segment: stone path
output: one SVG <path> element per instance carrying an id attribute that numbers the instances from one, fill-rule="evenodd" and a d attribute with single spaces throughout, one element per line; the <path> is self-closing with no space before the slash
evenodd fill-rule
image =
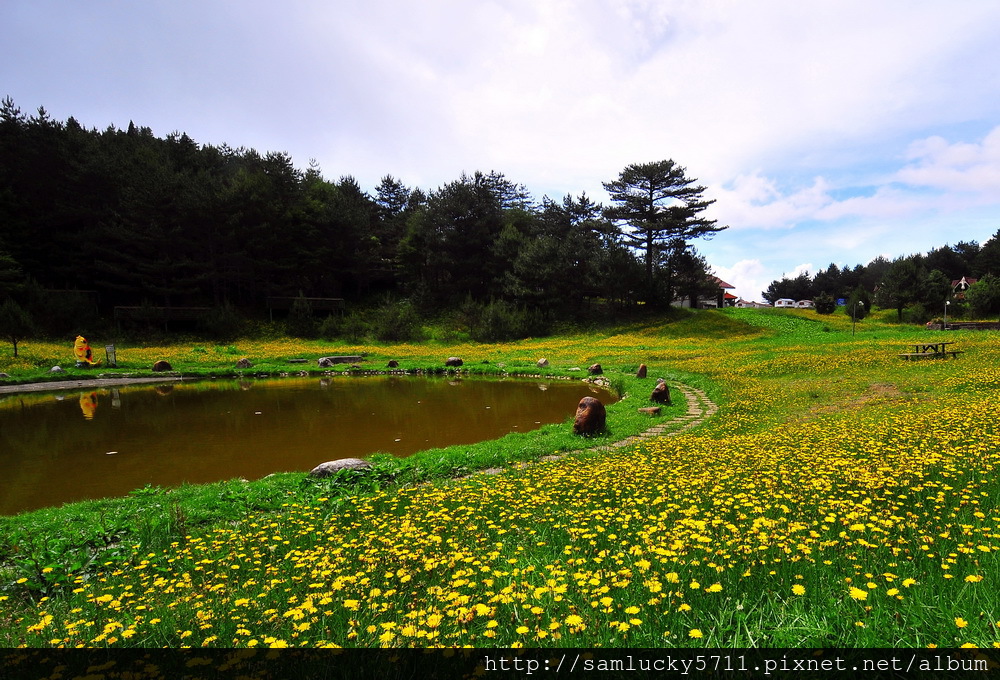
<path id="1" fill-rule="evenodd" d="M 673 383 L 673 389 L 684 396 L 687 406 L 684 414 L 662 422 L 639 434 L 613 443 L 595 447 L 589 450 L 607 452 L 635 445 L 652 438 L 667 436 L 675 436 L 689 431 L 702 424 L 718 411 L 718 406 L 700 389 L 681 383 Z M 568 454 L 542 456 L 538 462 L 547 462 L 559 460 Z M 478 471 L 472 474 L 498 474 L 505 468 L 490 468 Z M 516 466 L 523 467 L 532 463 L 523 463 Z"/>
<path id="2" fill-rule="evenodd" d="M 664 436 L 673 436 L 684 433 L 704 423 L 706 419 L 715 414 L 718 409 L 717 405 L 709 399 L 704 391 L 681 383 L 676 383 L 672 386 L 683 395 L 688 406 L 685 414 L 660 423 L 653 427 L 639 434 L 614 443 L 594 448 L 597 451 L 609 451 L 620 448 L 631 446 L 647 439 Z"/>

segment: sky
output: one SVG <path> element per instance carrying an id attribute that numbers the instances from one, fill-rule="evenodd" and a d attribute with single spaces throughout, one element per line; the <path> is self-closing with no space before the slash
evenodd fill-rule
<path id="1" fill-rule="evenodd" d="M 501 172 L 540 200 L 584 193 L 597 202 L 610 203 L 602 183 L 614 180 L 628 164 L 674 159 L 714 202 L 705 214 L 729 229 L 693 244 L 736 295 L 755 301 L 775 278 L 916 253 L 963 241 L 985 242 L 1000 230 L 1000 3 L 995 0 L 753 0 L 421 0 L 282 0 L 3 0 L 0 4 L 0 92 L 29 115 L 42 106 L 58 121 L 72 116 L 87 128 L 146 126 L 157 136 L 183 131 L 199 143 L 288 153 L 301 170 L 314 161 L 328 180 L 351 174 L 370 193 L 386 174 L 427 192 L 477 170 Z"/>

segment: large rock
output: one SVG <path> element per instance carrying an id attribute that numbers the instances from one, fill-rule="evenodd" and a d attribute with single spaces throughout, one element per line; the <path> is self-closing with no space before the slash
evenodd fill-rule
<path id="1" fill-rule="evenodd" d="M 599 363 L 595 363 L 588 368 L 589 373 L 592 375 L 599 375 L 603 374 L 603 369 Z"/>
<path id="2" fill-rule="evenodd" d="M 367 461 L 355 458 L 345 458 L 321 463 L 310 471 L 309 476 L 319 478 L 328 477 L 341 470 L 348 469 L 362 469 L 370 467 L 371 463 Z"/>
<path id="3" fill-rule="evenodd" d="M 248 369 L 253 366 L 252 362 L 247 358 L 241 358 L 236 364 L 237 369 Z"/>
<path id="4" fill-rule="evenodd" d="M 459 367 L 463 365 L 463 360 L 458 357 L 449 357 L 445 362 L 445 366 L 452 367 Z"/>
<path id="5" fill-rule="evenodd" d="M 332 356 L 322 357 L 318 359 L 318 364 L 320 368 L 329 368 L 336 364 L 349 364 L 363 361 L 363 357 L 358 355 L 346 355 L 342 356 Z"/>
<path id="6" fill-rule="evenodd" d="M 394 360 L 390 360 L 387 364 L 388 368 L 398 368 L 399 364 L 399 362 L 398 361 L 393 359 Z"/>
<path id="7" fill-rule="evenodd" d="M 574 433 L 580 435 L 591 435 L 604 431 L 606 424 L 606 411 L 604 405 L 596 398 L 587 396 L 582 398 L 579 403 L 574 422 L 573 429 Z"/>
<path id="8" fill-rule="evenodd" d="M 545 368 L 549 366 L 549 362 L 546 358 L 542 358 L 537 361 L 537 364 L 536 364 L 538 368 Z"/>
<path id="9" fill-rule="evenodd" d="M 644 364 L 640 364 L 636 374 L 636 378 L 643 379 L 647 377 L 647 366 Z"/>
<path id="10" fill-rule="evenodd" d="M 154 364 L 151 371 L 158 372 L 172 371 L 172 366 L 168 361 L 164 360 L 157 360 Z"/>
<path id="11" fill-rule="evenodd" d="M 667 405 L 671 405 L 670 390 L 665 382 L 661 377 L 658 381 L 651 394 L 650 399 L 653 402 Z"/>

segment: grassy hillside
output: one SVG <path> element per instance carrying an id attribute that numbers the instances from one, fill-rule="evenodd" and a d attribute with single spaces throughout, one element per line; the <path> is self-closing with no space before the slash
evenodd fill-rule
<path id="1" fill-rule="evenodd" d="M 688 314 L 616 330 L 494 345 L 410 345 L 340 346 L 281 343 L 215 348 L 129 349 L 144 363 L 163 356 L 178 364 L 227 367 L 237 354 L 265 363 L 268 358 L 366 352 L 372 366 L 396 357 L 405 367 L 436 367 L 453 354 L 478 371 L 530 372 L 543 355 L 558 374 L 599 361 L 627 398 L 608 426 L 621 436 L 651 424 L 633 414 L 658 376 L 703 388 L 720 409 L 700 427 L 608 451 L 585 451 L 597 444 L 543 431 L 537 437 L 415 457 L 421 484 L 397 461 L 381 461 L 375 477 L 341 478 L 324 487 L 281 476 L 262 486 L 231 484 L 200 490 L 146 490 L 126 502 L 160 508 L 159 514 L 135 515 L 127 538 L 87 552 L 64 530 L 85 512 L 75 507 L 0 520 L 0 535 L 21 537 L 2 546 L 0 641 L 9 646 L 359 646 L 898 647 L 1000 645 L 1000 517 L 995 469 L 1000 459 L 1000 335 L 989 331 L 947 333 L 965 353 L 957 360 L 901 361 L 910 344 L 944 334 L 866 319 L 852 332 L 850 318 L 803 311 L 729 310 Z M 449 477 L 475 457 L 526 462 L 499 474 Z M 631 376 L 640 362 L 651 366 L 644 383 Z M 551 462 L 542 455 L 580 449 Z M 184 493 L 202 499 L 188 509 Z"/>

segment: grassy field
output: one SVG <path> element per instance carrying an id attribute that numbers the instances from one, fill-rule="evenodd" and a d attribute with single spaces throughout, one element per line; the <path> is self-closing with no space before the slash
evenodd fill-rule
<path id="1" fill-rule="evenodd" d="M 807 311 L 729 310 L 688 314 L 630 328 L 504 344 L 340 346 L 287 342 L 237 344 L 231 347 L 119 348 L 119 362 L 144 367 L 161 358 L 202 375 L 227 372 L 242 355 L 273 372 L 287 369 L 287 357 L 366 353 L 371 366 L 396 358 L 404 368 L 431 368 L 455 354 L 478 372 L 531 372 L 538 357 L 548 358 L 556 375 L 600 361 L 615 388 L 629 395 L 609 416 L 610 435 L 592 442 L 564 434 L 567 425 L 546 427 L 536 435 L 378 463 L 373 473 L 340 477 L 324 484 L 302 482 L 302 474 L 176 490 L 142 489 L 125 499 L 0 519 L 0 644 L 7 646 L 179 646 L 774 647 L 1000 647 L 1000 486 L 994 474 L 1000 459 L 1000 334 L 967 330 L 947 334 L 965 353 L 957 360 L 901 361 L 910 343 L 943 334 L 890 323 L 876 314 L 853 328 L 844 314 L 822 317 Z M 720 409 L 698 429 L 607 452 L 587 450 L 650 426 L 636 414 L 658 376 L 700 387 Z M 57 359 L 62 347 L 28 345 L 23 365 L 0 364 L 16 381 L 38 373 L 37 357 Z M 504 462 L 511 467 L 499 475 L 459 474 Z M 517 465 L 557 451 L 568 454 L 558 460 Z M 631 377 L 640 362 L 651 367 L 646 382 Z"/>

